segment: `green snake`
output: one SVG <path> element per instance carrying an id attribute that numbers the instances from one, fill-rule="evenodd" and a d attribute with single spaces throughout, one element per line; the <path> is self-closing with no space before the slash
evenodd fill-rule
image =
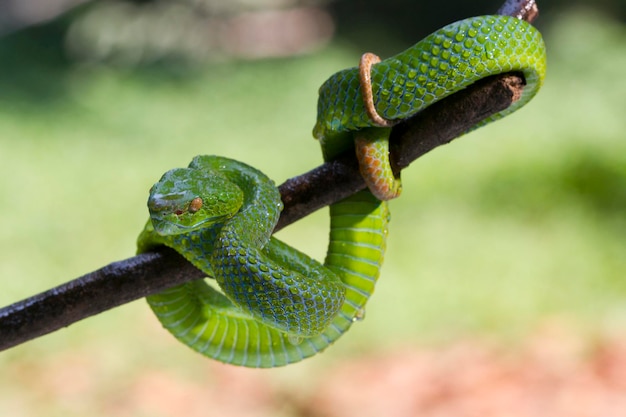
<path id="1" fill-rule="evenodd" d="M 510 16 L 481 16 L 458 21 L 436 31 L 408 49 L 379 63 L 374 54 L 364 54 L 359 67 L 347 69 L 334 74 L 320 87 L 318 105 L 318 118 L 312 134 L 320 140 L 325 159 L 329 160 L 356 146 L 361 173 L 370 190 L 380 199 L 386 200 L 398 196 L 401 188 L 399 179 L 394 176 L 388 157 L 388 138 L 393 124 L 410 117 L 421 110 L 487 76 L 510 72 L 522 73 L 526 83 L 521 97 L 505 110 L 485 119 L 475 128 L 492 122 L 519 109 L 534 97 L 543 82 L 546 66 L 545 46 L 540 33 L 527 22 Z"/>
<path id="2" fill-rule="evenodd" d="M 223 362 L 250 367 L 274 367 L 296 362 L 322 351 L 350 328 L 351 324 L 363 317 L 365 305 L 373 291 L 384 255 L 389 214 L 385 200 L 396 197 L 400 191 L 400 181 L 393 173 L 388 158 L 388 137 L 393 124 L 486 76 L 515 71 L 523 74 L 526 84 L 522 96 L 510 107 L 480 123 L 484 125 L 518 109 L 536 94 L 545 76 L 545 48 L 539 32 L 526 22 L 508 16 L 482 16 L 457 22 L 440 29 L 405 51 L 381 62 L 373 54 L 365 54 L 358 68 L 343 70 L 330 77 L 320 88 L 314 136 L 320 140 L 325 161 L 330 160 L 354 146 L 368 189 L 330 206 L 331 227 L 326 261 L 322 264 L 271 236 L 282 207 L 280 196 L 273 182 L 259 171 L 241 162 L 217 156 L 197 156 L 188 167 L 170 170 L 152 187 L 148 203 L 151 217 L 138 239 L 138 253 L 146 252 L 161 244 L 172 247 L 217 283 L 221 291 L 202 280 L 180 285 L 146 299 L 165 328 L 181 341 L 200 353 Z"/>
<path id="3" fill-rule="evenodd" d="M 252 367 L 275 367 L 302 360 L 322 350 L 335 340 L 363 315 L 363 309 L 377 279 L 384 252 L 388 217 L 386 205 L 365 191 L 331 206 L 331 231 L 326 263 L 322 265 L 271 236 L 282 206 L 279 193 L 273 182 L 259 171 L 240 162 L 217 156 L 197 156 L 188 167 L 170 170 L 152 187 L 148 201 L 151 217 L 138 240 L 138 253 L 162 244 L 174 248 L 195 266 L 216 279 L 223 294 L 202 280 L 184 284 L 147 298 L 149 304 L 163 325 L 180 340 L 199 352 L 223 362 Z"/>

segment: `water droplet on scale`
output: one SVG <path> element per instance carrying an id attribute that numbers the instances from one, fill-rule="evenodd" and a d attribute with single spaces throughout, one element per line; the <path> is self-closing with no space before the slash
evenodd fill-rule
<path id="1" fill-rule="evenodd" d="M 364 320 L 365 316 L 365 312 L 366 313 L 364 308 L 362 308 L 358 310 L 357 311 L 352 319 L 353 322 L 361 321 Z"/>
<path id="2" fill-rule="evenodd" d="M 303 337 L 295 335 L 288 335 L 287 338 L 288 342 L 293 345 L 296 346 L 302 343 L 303 339 Z"/>

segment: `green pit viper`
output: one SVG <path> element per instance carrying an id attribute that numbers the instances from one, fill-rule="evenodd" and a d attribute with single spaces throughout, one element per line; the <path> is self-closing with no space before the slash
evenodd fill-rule
<path id="1" fill-rule="evenodd" d="M 200 353 L 226 363 L 252 367 L 276 367 L 299 361 L 324 350 L 361 318 L 378 277 L 385 249 L 389 215 L 386 201 L 400 194 L 400 180 L 393 175 L 388 158 L 388 138 L 392 124 L 409 117 L 433 103 L 485 77 L 499 73 L 516 72 L 523 74 L 526 84 L 521 97 L 504 111 L 481 122 L 481 126 L 513 112 L 528 102 L 537 93 L 545 74 L 545 47 L 540 33 L 527 22 L 508 16 L 484 16 L 466 19 L 444 27 L 398 55 L 381 61 L 373 54 L 364 54 L 358 67 L 340 71 L 329 78 L 319 89 L 318 118 L 312 134 L 320 140 L 325 161 L 355 147 L 361 172 L 369 189 L 330 206 L 330 239 L 325 263 L 321 264 L 271 236 L 282 207 L 280 196 L 273 182 L 258 170 L 240 162 L 217 156 L 197 156 L 188 167 L 170 170 L 152 187 L 148 203 L 150 219 L 138 239 L 138 254 L 160 245 L 170 246 L 217 282 L 222 292 L 202 280 L 180 285 L 146 299 L 165 328 L 181 341 Z"/>

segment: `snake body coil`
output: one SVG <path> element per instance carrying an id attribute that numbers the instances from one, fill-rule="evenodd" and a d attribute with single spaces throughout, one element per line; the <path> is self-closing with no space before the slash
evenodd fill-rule
<path id="1" fill-rule="evenodd" d="M 506 110 L 482 122 L 486 124 L 520 108 L 537 93 L 545 73 L 545 48 L 539 32 L 526 22 L 508 16 L 484 16 L 464 20 L 442 28 L 402 53 L 366 68 L 354 68 L 341 71 L 330 77 L 321 87 L 314 136 L 320 140 L 325 161 L 355 146 L 362 173 L 371 191 L 363 191 L 330 207 L 331 225 L 328 252 L 323 265 L 270 236 L 283 205 L 273 183 L 260 172 L 242 163 L 217 156 L 197 156 L 188 168 L 169 171 L 152 189 L 149 201 L 151 218 L 138 239 L 138 252 L 145 252 L 158 245 L 169 245 L 216 281 L 222 292 L 203 281 L 188 282 L 147 298 L 149 303 L 163 325 L 177 338 L 197 351 L 223 362 L 252 367 L 274 367 L 296 362 L 320 352 L 332 343 L 363 315 L 365 305 L 374 288 L 384 255 L 388 220 L 387 204 L 379 200 L 396 197 L 399 192 L 399 179 L 394 177 L 388 159 L 389 127 L 381 127 L 379 120 L 394 122 L 407 118 L 431 104 L 489 75 L 514 71 L 522 72 L 527 83 L 521 98 Z"/>
<path id="2" fill-rule="evenodd" d="M 161 322 L 175 337 L 199 352 L 223 362 L 252 367 L 275 367 L 302 360 L 324 349 L 348 329 L 361 315 L 377 279 L 384 252 L 388 217 L 386 204 L 377 200 L 367 192 L 362 192 L 331 207 L 331 227 L 329 247 L 325 264 L 321 265 L 293 248 L 270 236 L 281 208 L 280 197 L 272 181 L 256 170 L 240 162 L 217 156 L 201 156 L 194 158 L 189 168 L 171 170 L 152 188 L 149 203 L 152 216 L 138 240 L 138 252 L 144 252 L 159 244 L 171 246 L 209 276 L 215 277 L 224 294 L 202 281 L 183 284 L 146 298 Z M 200 213 L 191 205 L 199 198 L 212 207 L 212 213 Z M 191 208 L 200 227 L 196 229 L 180 220 Z M 225 189 L 224 178 L 243 190 L 243 202 L 238 193 Z M 155 229 L 166 230 L 166 234 L 159 234 Z M 176 233 L 177 226 L 183 233 Z"/>
<path id="3" fill-rule="evenodd" d="M 482 121 L 474 129 L 499 119 L 517 110 L 533 98 L 543 83 L 546 69 L 546 57 L 545 46 L 540 32 L 529 23 L 510 16 L 481 16 L 458 21 L 436 31 L 405 51 L 373 65 L 368 75 L 373 101 L 371 105 L 376 113 L 392 123 L 408 118 L 421 110 L 485 77 L 508 72 L 520 72 L 524 77 L 526 84 L 521 97 L 505 110 Z M 335 73 L 319 88 L 318 117 L 312 135 L 320 140 L 325 160 L 330 160 L 355 146 L 355 140 L 362 136 L 373 148 L 360 154 L 357 145 L 357 156 L 360 160 L 361 171 L 370 189 L 381 199 L 395 198 L 399 193 L 389 192 L 375 183 L 384 180 L 386 188 L 399 187 L 399 183 L 394 185 L 394 175 L 388 160 L 388 140 L 390 129 L 379 127 L 368 114 L 362 92 L 364 85 L 368 83 L 360 75 L 359 68 L 350 68 Z M 378 165 L 370 164 L 372 156 L 379 161 Z M 375 165 L 371 180 L 369 170 Z"/>

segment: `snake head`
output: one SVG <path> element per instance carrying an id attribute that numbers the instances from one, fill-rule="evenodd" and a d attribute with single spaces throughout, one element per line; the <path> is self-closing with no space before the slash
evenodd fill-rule
<path id="1" fill-rule="evenodd" d="M 238 186 L 216 172 L 185 168 L 176 168 L 165 173 L 159 181 L 151 188 L 148 203 L 151 221 L 156 232 L 162 235 L 172 235 L 186 233 L 224 221 L 234 215 L 240 208 L 243 202 L 243 192 Z"/>

